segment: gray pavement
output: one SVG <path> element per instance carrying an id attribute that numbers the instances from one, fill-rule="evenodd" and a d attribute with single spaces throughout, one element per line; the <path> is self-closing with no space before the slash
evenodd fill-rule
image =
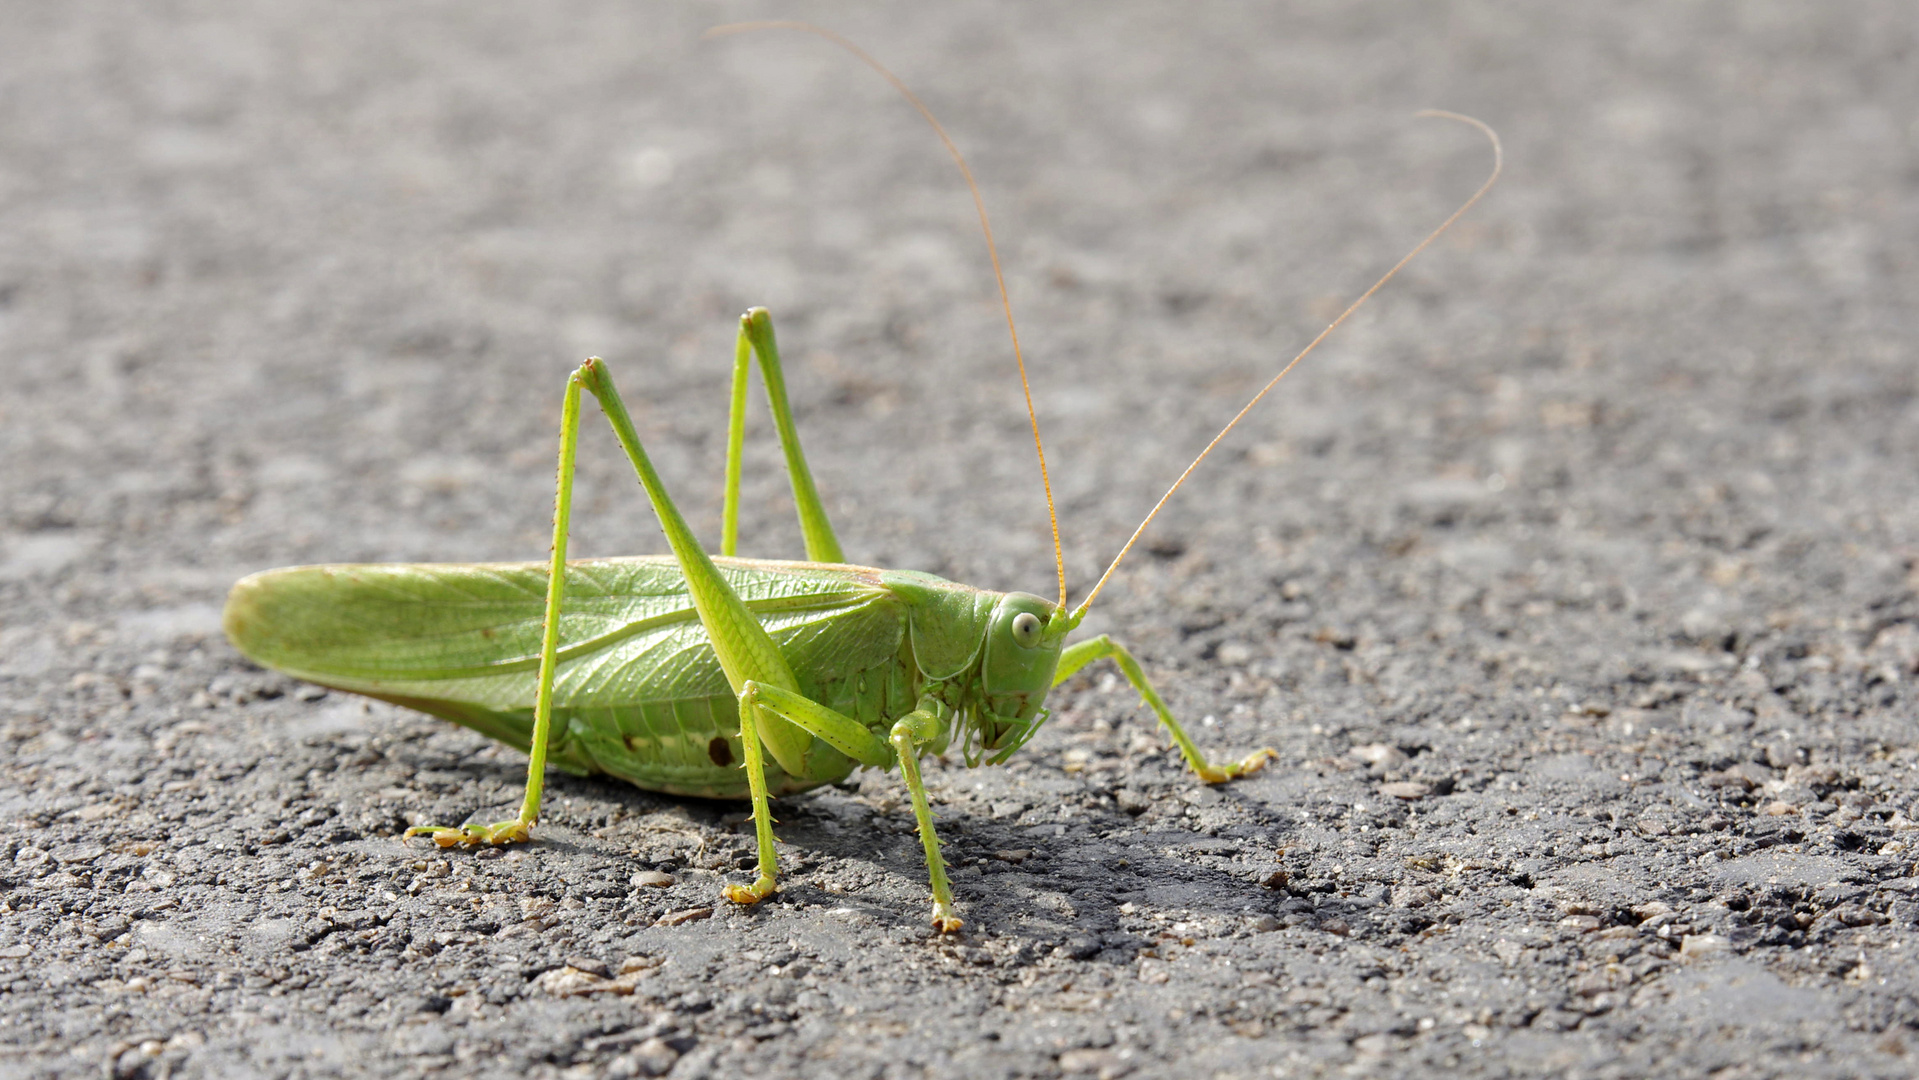
<path id="1" fill-rule="evenodd" d="M 504 853 L 441 853 L 396 839 L 408 823 L 511 810 L 524 761 L 448 724 L 255 670 L 217 632 L 225 587 L 253 569 L 316 561 L 538 559 L 545 549 L 560 386 L 583 354 L 608 356 L 695 528 L 715 537 L 732 320 L 758 302 L 778 319 L 803 434 L 852 560 L 1047 593 L 1052 562 L 1024 415 L 969 203 L 933 138 L 869 73 L 814 40 L 776 35 L 700 44 L 704 26 L 772 10 L 747 4 L 110 4 L 0 4 L 0 1077 L 325 1076 L 1906 1076 L 1919 1046 L 1919 879 L 1913 876 L 1919 646 L 1919 121 L 1919 25 L 1908 3 L 948 5 L 781 9 L 832 25 L 885 58 L 939 111 L 983 178 L 1033 368 L 1077 596 L 1182 465 L 1267 375 L 1480 180 L 1488 153 L 1468 129 L 1410 116 L 1429 106 L 1481 115 L 1505 136 L 1510 171 L 1495 195 L 1280 388 L 1168 509 L 1087 625 L 1129 643 L 1208 750 L 1279 749 L 1275 768 L 1220 790 L 1197 785 L 1110 670 L 1089 670 L 1055 694 L 1056 722 L 1008 768 L 927 767 L 968 930 L 932 937 L 921 857 L 897 776 L 875 774 L 778 804 L 787 890 L 750 912 L 716 901 L 750 849 L 741 809 L 556 775 L 539 843 Z M 611 438 L 587 439 L 574 551 L 588 556 L 664 549 Z M 745 550 L 798 555 L 777 452 L 762 419 L 748 460 Z"/>

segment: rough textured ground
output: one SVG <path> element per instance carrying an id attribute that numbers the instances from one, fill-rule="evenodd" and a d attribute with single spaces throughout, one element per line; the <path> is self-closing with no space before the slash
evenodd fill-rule
<path id="1" fill-rule="evenodd" d="M 1222 790 L 1197 786 L 1111 674 L 1090 671 L 1057 694 L 1058 719 L 1012 767 L 928 772 L 969 929 L 952 941 L 928 935 L 922 863 L 896 778 L 878 775 L 779 804 L 788 889 L 752 912 L 714 902 L 748 850 L 740 809 L 558 777 L 539 844 L 500 855 L 421 851 L 394 838 L 408 822 L 510 809 L 522 761 L 450 726 L 253 670 L 216 632 L 224 587 L 248 570 L 307 561 L 537 559 L 544 549 L 562 375 L 587 351 L 610 357 L 697 528 L 716 534 L 725 373 L 737 310 L 774 306 L 815 467 L 853 559 L 1046 593 L 1052 574 L 1030 446 L 969 206 L 933 140 L 868 73 L 806 38 L 697 43 L 697 31 L 753 5 L 73 3 L 0 5 L 0 1076 L 723 1076 L 1910 1075 L 1919 1046 L 1919 878 L 1913 877 L 1919 588 L 1919 337 L 1919 28 L 1908 4 L 1685 4 L 945 5 L 852 13 L 809 9 L 891 61 L 947 120 L 985 181 L 1034 365 L 1077 594 L 1181 465 L 1266 374 L 1479 180 L 1488 155 L 1469 130 L 1409 116 L 1423 106 L 1480 114 L 1505 134 L 1511 170 L 1495 196 L 1290 381 L 1177 500 L 1092 620 L 1131 644 L 1209 749 L 1279 748 L 1279 766 Z M 659 536 L 608 437 L 592 432 L 575 541 L 581 555 L 660 551 Z M 798 553 L 775 449 L 762 437 L 749 461 L 748 550 Z"/>

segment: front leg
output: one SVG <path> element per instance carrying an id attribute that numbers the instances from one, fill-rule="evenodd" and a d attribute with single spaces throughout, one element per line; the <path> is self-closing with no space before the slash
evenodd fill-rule
<path id="1" fill-rule="evenodd" d="M 1094 660 L 1111 657 L 1128 681 L 1166 727 L 1191 768 L 1205 783 L 1218 784 L 1258 771 L 1270 760 L 1277 758 L 1277 751 L 1269 747 L 1258 750 L 1238 762 L 1222 766 L 1211 765 L 1179 724 L 1128 651 L 1105 635 L 1069 646 L 1061 655 L 1053 683 L 1055 687 Z"/>

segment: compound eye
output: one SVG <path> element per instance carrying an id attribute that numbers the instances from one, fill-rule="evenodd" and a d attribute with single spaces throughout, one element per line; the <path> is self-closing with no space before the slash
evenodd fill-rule
<path id="1" fill-rule="evenodd" d="M 1042 627 L 1041 621 L 1031 612 L 1021 612 L 1014 617 L 1011 623 L 1011 630 L 1016 643 L 1023 647 L 1032 648 L 1040 643 Z"/>

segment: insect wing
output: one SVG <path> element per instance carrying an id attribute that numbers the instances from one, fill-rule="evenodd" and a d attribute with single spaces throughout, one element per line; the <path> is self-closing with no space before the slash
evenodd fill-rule
<path id="1" fill-rule="evenodd" d="M 229 638 L 251 659 L 311 682 L 392 700 L 475 728 L 522 748 L 529 738 L 519 717 L 533 709 L 547 575 L 545 564 L 316 565 L 263 572 L 239 582 L 228 599 L 224 620 Z M 686 592 L 682 575 L 672 559 L 643 557 L 570 562 L 560 626 L 554 707 L 581 712 L 732 693 Z M 723 575 L 766 627 L 796 670 L 829 674 L 875 667 L 900 651 L 902 616 L 898 599 L 861 571 L 808 564 L 716 559 Z"/>

